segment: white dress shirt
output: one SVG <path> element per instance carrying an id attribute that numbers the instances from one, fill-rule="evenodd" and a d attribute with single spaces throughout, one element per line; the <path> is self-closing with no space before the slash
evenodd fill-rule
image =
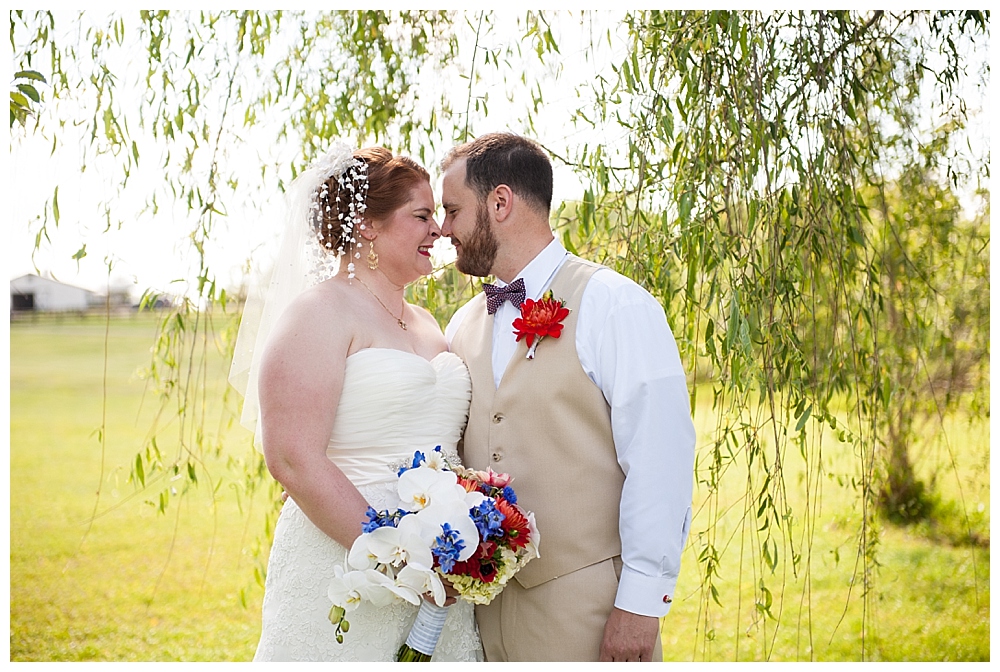
<path id="1" fill-rule="evenodd" d="M 660 304 L 635 282 L 605 267 L 593 273 L 581 299 L 576 334 L 577 351 L 584 371 L 601 390 L 611 409 L 612 433 L 618 461 L 626 477 L 619 511 L 623 569 L 614 606 L 627 611 L 650 616 L 664 616 L 671 606 L 663 596 L 673 596 L 679 572 L 681 554 L 690 526 L 695 438 L 686 381 L 676 344 Z M 522 270 L 527 299 L 539 300 L 568 256 L 560 242 L 555 239 Z M 511 325 L 521 311 L 505 301 L 495 314 L 492 359 L 496 387 L 518 345 Z M 455 313 L 445 332 L 449 346 L 470 305 L 466 304 Z"/>

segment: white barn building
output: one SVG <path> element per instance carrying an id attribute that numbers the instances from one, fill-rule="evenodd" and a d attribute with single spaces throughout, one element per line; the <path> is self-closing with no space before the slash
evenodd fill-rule
<path id="1" fill-rule="evenodd" d="M 82 311 L 102 302 L 102 298 L 95 292 L 31 274 L 27 274 L 10 281 L 10 307 L 12 311 L 39 311 L 43 312 Z"/>

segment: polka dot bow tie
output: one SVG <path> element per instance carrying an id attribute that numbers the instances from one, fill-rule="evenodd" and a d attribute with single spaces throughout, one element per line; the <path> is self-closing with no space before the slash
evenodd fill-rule
<path id="1" fill-rule="evenodd" d="M 518 278 L 513 282 L 503 287 L 499 287 L 493 284 L 483 283 L 483 289 L 487 297 L 487 309 L 489 314 L 494 314 L 500 307 L 504 301 L 510 301 L 515 307 L 519 308 L 524 301 L 526 295 L 524 282 L 522 278 Z"/>

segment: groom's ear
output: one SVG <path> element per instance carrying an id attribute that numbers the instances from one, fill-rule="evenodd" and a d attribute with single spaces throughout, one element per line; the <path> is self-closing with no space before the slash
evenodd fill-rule
<path id="1" fill-rule="evenodd" d="M 504 221 L 510 216 L 513 205 L 513 193 L 509 186 L 505 184 L 500 184 L 492 190 L 488 198 L 488 209 L 494 221 L 499 223 Z"/>

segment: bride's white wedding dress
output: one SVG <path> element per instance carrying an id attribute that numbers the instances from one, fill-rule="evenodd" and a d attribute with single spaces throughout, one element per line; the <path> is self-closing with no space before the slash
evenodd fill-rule
<path id="1" fill-rule="evenodd" d="M 429 451 L 438 445 L 453 457 L 466 422 L 472 387 L 466 367 L 456 355 L 445 352 L 430 361 L 414 354 L 392 349 L 368 348 L 347 357 L 342 393 L 327 454 L 376 510 L 394 508 L 398 502 L 395 489 L 398 466 L 411 463 L 414 450 Z M 392 661 L 408 633 L 418 607 L 402 602 L 378 609 L 366 603 L 347 615 L 351 627 L 339 645 L 328 617 L 332 604 L 326 593 L 336 565 L 344 565 L 347 550 L 315 527 L 290 498 L 279 516 L 269 560 L 262 612 L 262 632 L 254 661 Z M 483 656 L 472 605 L 461 600 L 450 608 L 446 623 L 433 660 L 482 661 Z"/>

